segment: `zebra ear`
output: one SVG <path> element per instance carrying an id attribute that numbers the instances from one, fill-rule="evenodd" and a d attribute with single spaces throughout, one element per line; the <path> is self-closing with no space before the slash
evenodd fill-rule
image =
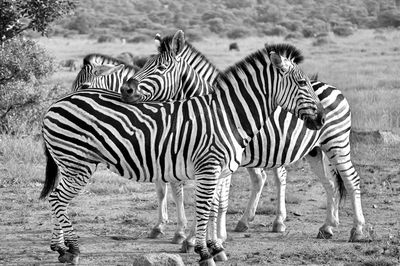
<path id="1" fill-rule="evenodd" d="M 273 65 L 277 68 L 284 71 L 285 73 L 288 69 L 288 68 L 284 63 L 281 56 L 277 54 L 273 51 L 271 52 L 270 53 L 270 59 Z"/>
<path id="2" fill-rule="evenodd" d="M 102 76 L 109 75 L 115 72 L 121 70 L 125 65 L 123 64 L 121 64 L 116 66 L 114 65 L 102 65 L 98 66 L 93 69 L 93 72 L 95 76 Z"/>
<path id="3" fill-rule="evenodd" d="M 175 56 L 179 55 L 182 51 L 185 43 L 184 33 L 182 30 L 178 30 L 175 34 L 172 40 L 172 52 L 174 55 Z"/>
<path id="4" fill-rule="evenodd" d="M 155 41 L 156 47 L 158 50 L 161 46 L 161 35 L 158 33 L 157 33 L 154 39 Z"/>

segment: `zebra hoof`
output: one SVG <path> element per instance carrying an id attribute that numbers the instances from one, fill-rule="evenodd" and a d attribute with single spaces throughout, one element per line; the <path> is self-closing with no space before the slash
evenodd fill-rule
<path id="1" fill-rule="evenodd" d="M 183 242 L 186 238 L 186 236 L 182 234 L 175 234 L 171 242 L 174 244 L 182 244 Z"/>
<path id="2" fill-rule="evenodd" d="M 72 265 L 78 265 L 79 261 L 79 255 L 73 254 L 67 251 L 63 254 L 65 255 L 60 255 L 58 259 L 60 263 L 68 263 Z"/>
<path id="3" fill-rule="evenodd" d="M 199 262 L 199 266 L 216 266 L 215 261 L 214 262 L 213 258 L 207 258 L 209 259 L 200 260 Z"/>
<path id="4" fill-rule="evenodd" d="M 333 235 L 333 233 L 328 231 L 322 230 L 320 229 L 317 236 L 317 239 L 331 239 Z"/>
<path id="5" fill-rule="evenodd" d="M 281 233 L 286 231 L 286 227 L 283 223 L 279 223 L 274 221 L 272 227 L 272 232 Z"/>
<path id="6" fill-rule="evenodd" d="M 182 243 L 182 246 L 180 252 L 183 253 L 193 253 L 194 251 L 194 244 L 193 244 L 186 240 L 185 239 Z"/>
<path id="7" fill-rule="evenodd" d="M 226 254 L 225 251 L 221 250 L 223 251 L 221 251 L 213 256 L 214 261 L 227 261 L 228 259 Z"/>
<path id="8" fill-rule="evenodd" d="M 352 228 L 350 235 L 349 243 L 350 242 L 371 242 L 371 239 L 366 237 L 363 233 L 362 231 L 358 231 L 354 228 Z"/>
<path id="9" fill-rule="evenodd" d="M 244 232 L 248 230 L 249 226 L 243 222 L 241 221 L 239 221 L 236 226 L 234 230 L 236 232 Z"/>
<path id="10" fill-rule="evenodd" d="M 160 238 L 164 236 L 164 232 L 161 229 L 157 228 L 153 228 L 150 233 L 149 232 L 148 238 L 155 239 Z"/>

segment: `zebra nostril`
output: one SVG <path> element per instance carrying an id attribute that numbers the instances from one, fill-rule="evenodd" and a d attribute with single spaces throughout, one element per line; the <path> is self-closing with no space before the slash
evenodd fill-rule
<path id="1" fill-rule="evenodd" d="M 127 89 L 126 93 L 127 92 L 129 94 L 133 94 L 133 90 L 134 89 L 131 88 Z"/>

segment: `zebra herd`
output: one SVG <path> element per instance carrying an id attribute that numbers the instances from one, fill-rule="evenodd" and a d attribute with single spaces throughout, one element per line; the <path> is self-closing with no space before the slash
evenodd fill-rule
<path id="1" fill-rule="evenodd" d="M 284 231 L 286 173 L 284 166 L 306 156 L 313 170 L 320 178 L 327 192 L 327 211 L 325 224 L 319 229 L 319 237 L 332 237 L 332 227 L 339 225 L 338 206 L 344 187 L 351 196 L 354 221 L 350 241 L 362 241 L 364 220 L 361 207 L 359 177 L 350 160 L 349 136 L 351 123 L 348 103 L 339 90 L 325 83 L 310 80 L 297 65 L 304 59 L 299 50 L 288 44 L 267 45 L 221 73 L 204 55 L 185 40 L 183 32 L 178 30 L 174 35 L 163 38 L 156 36 L 158 51 L 140 70 L 111 57 L 94 54 L 85 57 L 83 66 L 72 86 L 72 93 L 61 98 L 48 109 L 43 118 L 43 136 L 47 160 L 45 184 L 40 198 L 49 197 L 54 221 L 51 249 L 59 253 L 61 262 L 78 263 L 80 253 L 78 241 L 67 213 L 68 204 L 87 184 L 98 164 L 103 163 L 111 170 L 125 177 L 141 182 L 155 182 L 159 202 L 159 221 L 151 233 L 154 238 L 160 234 L 167 219 L 166 206 L 166 182 L 170 183 L 177 206 L 178 225 L 173 242 L 180 243 L 184 240 L 185 249 L 193 247 L 200 256 L 200 265 L 214 265 L 216 261 L 226 259 L 223 242 L 226 238 L 225 224 L 231 175 L 240 166 L 248 168 L 253 186 L 251 199 L 236 229 L 242 232 L 254 216 L 260 193 L 266 178 L 264 169 L 272 167 L 278 188 L 278 208 L 273 231 Z M 196 220 L 187 239 L 184 233 L 187 222 L 183 206 L 183 181 L 195 180 Z"/>

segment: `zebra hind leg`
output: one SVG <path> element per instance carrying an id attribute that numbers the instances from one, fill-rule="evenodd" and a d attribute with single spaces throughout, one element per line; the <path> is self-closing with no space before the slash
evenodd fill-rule
<path id="1" fill-rule="evenodd" d="M 57 216 L 56 218 L 54 211 L 52 215 L 54 223 L 54 227 L 52 235 L 51 243 L 50 247 L 52 251 L 56 251 L 59 253 L 60 257 L 64 256 L 67 250 L 68 250 L 66 246 L 64 244 L 64 236 L 63 231 L 59 222 L 58 221 Z"/>
<path id="2" fill-rule="evenodd" d="M 69 263 L 76 266 L 79 262 L 80 250 L 77 236 L 74 232 L 72 225 L 67 213 L 67 208 L 70 202 L 84 187 L 87 183 L 90 175 L 66 176 L 61 172 L 60 177 L 60 183 L 54 191 L 50 194 L 49 199 L 54 216 L 59 223 L 55 222 L 55 226 L 53 234 L 52 244 L 51 246 L 52 250 L 57 251 L 60 255 L 58 260 L 62 263 Z M 65 249 L 60 242 L 60 233 L 64 231 L 64 239 Z"/>
<path id="3" fill-rule="evenodd" d="M 184 205 L 183 200 L 183 188 L 184 182 L 173 182 L 171 183 L 170 183 L 172 194 L 176 205 L 177 211 L 177 227 L 174 236 L 172 240 L 172 243 L 177 244 L 182 244 L 182 243 L 186 238 L 185 231 L 187 224 L 187 219 L 185 213 Z"/>
<path id="4" fill-rule="evenodd" d="M 168 190 L 167 183 L 163 182 L 159 180 L 155 182 L 157 196 L 159 205 L 158 206 L 158 220 L 157 224 L 153 227 L 148 236 L 149 238 L 154 239 L 162 237 L 165 234 L 164 231 L 165 226 L 168 222 L 167 198 L 167 192 Z"/>

